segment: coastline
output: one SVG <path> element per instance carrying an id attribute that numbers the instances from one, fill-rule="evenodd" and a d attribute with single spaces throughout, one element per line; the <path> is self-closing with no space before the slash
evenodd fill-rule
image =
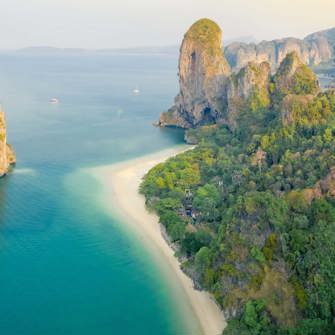
<path id="1" fill-rule="evenodd" d="M 110 209 L 126 224 L 130 227 L 152 252 L 155 257 L 167 267 L 169 272 L 173 272 L 185 294 L 192 309 L 199 322 L 201 329 L 201 334 L 206 335 L 220 335 L 225 325 L 225 322 L 223 314 L 209 293 L 194 289 L 192 280 L 181 270 L 179 260 L 175 257 L 174 252 L 163 237 L 156 213 L 149 213 L 146 208 L 144 196 L 140 195 L 138 191 L 142 178 L 151 168 L 160 163 L 177 154 L 190 149 L 190 146 L 183 145 L 123 162 L 94 168 L 88 169 L 89 174 L 93 176 L 103 187 L 103 195 L 102 200 L 106 208 Z"/>

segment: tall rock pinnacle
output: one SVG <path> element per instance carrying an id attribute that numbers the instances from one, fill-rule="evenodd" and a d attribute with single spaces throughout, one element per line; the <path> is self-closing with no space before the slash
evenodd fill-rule
<path id="1" fill-rule="evenodd" d="M 208 19 L 201 19 L 192 25 L 185 35 L 180 49 L 179 70 L 180 92 L 175 101 L 175 105 L 167 112 L 162 114 L 159 124 L 165 126 L 173 125 L 185 128 L 195 127 L 204 123 L 217 120 L 222 110 L 222 98 L 224 87 L 226 80 L 230 73 L 229 65 L 224 56 L 222 46 L 222 32 L 219 26 L 214 22 Z"/>

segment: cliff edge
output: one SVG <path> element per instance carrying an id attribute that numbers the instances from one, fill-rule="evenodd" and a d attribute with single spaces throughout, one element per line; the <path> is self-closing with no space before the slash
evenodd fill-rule
<path id="1" fill-rule="evenodd" d="M 174 106 L 167 111 L 161 114 L 158 125 L 163 127 L 168 126 L 173 126 L 187 129 L 200 127 L 206 125 L 223 124 L 232 130 L 241 129 L 252 131 L 266 126 L 271 119 L 278 119 L 279 115 L 284 126 L 302 122 L 325 123 L 328 117 L 316 106 L 316 97 L 322 92 L 316 76 L 296 51 L 286 54 L 275 74 L 272 75 L 271 64 L 265 61 L 260 63 L 253 61 L 249 62 L 236 73 L 230 71 L 230 68 L 222 50 L 221 41 L 222 33 L 220 27 L 214 22 L 208 19 L 201 19 L 192 25 L 184 37 L 180 51 L 179 70 L 180 92 L 176 98 Z M 196 142 L 188 132 L 185 139 L 192 144 Z M 331 97 L 328 95 L 323 98 L 328 101 Z M 272 115 L 267 112 L 271 109 Z M 310 111 L 314 108 L 315 112 Z"/>
<path id="2" fill-rule="evenodd" d="M 1 107 L 0 108 L 0 177 L 6 175 L 9 170 L 10 166 L 16 163 L 16 156 L 14 151 L 12 147 L 7 142 L 7 131 L 6 127 L 5 116 L 3 111 Z"/>
<path id="3" fill-rule="evenodd" d="M 185 35 L 180 49 L 179 68 L 179 72 L 180 92 L 176 98 L 174 106 L 160 116 L 159 126 L 175 126 L 185 128 L 192 128 L 210 122 L 217 120 L 222 108 L 222 98 L 221 94 L 230 73 L 230 69 L 227 61 L 224 56 L 222 46 L 222 32 L 219 26 L 214 22 L 208 19 L 201 19 L 192 25 Z"/>
<path id="4" fill-rule="evenodd" d="M 273 72 L 278 68 L 288 53 L 296 52 L 303 63 L 309 66 L 317 66 L 323 63 L 331 62 L 335 55 L 335 28 L 330 29 L 314 33 L 307 36 L 303 39 L 293 38 L 292 37 L 273 40 L 271 41 L 263 41 L 257 44 L 255 43 L 249 43 L 235 42 L 230 44 L 225 47 L 225 54 L 229 63 L 234 71 L 238 71 L 251 61 L 259 63 L 266 61 L 270 63 L 272 71 Z"/>

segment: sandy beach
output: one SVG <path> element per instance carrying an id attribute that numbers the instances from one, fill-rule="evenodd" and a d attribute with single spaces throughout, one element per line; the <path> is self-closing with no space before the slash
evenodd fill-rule
<path id="1" fill-rule="evenodd" d="M 204 335 L 220 335 L 225 325 L 225 322 L 223 314 L 210 295 L 206 292 L 195 290 L 191 279 L 182 272 L 178 259 L 174 256 L 174 252 L 169 246 L 162 236 L 157 215 L 150 213 L 146 210 L 144 197 L 140 195 L 138 191 L 141 180 L 148 170 L 159 163 L 183 151 L 190 148 L 186 146 L 180 146 L 148 155 L 132 160 L 112 165 L 98 167 L 90 170 L 90 174 L 96 178 L 103 186 L 103 196 L 107 206 L 111 206 L 120 219 L 138 234 L 139 238 L 150 247 L 157 257 L 173 271 L 177 277 L 201 326 L 201 330 Z"/>

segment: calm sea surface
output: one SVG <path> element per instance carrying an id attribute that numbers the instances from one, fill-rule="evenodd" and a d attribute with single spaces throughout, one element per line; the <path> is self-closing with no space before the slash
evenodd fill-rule
<path id="1" fill-rule="evenodd" d="M 176 58 L 172 56 L 159 56 L 127 55 L 35 56 L 19 54 L 1 54 L 0 59 L 0 99 L 6 112 L 9 140 L 17 152 L 17 165 L 13 173 L 0 181 L 0 335 L 17 335 L 154 334 L 160 335 L 197 334 L 197 326 L 190 313 L 182 313 L 188 308 L 181 299 L 176 299 L 175 289 L 163 272 L 134 235 L 122 228 L 122 224 L 103 211 L 97 200 L 101 186 L 81 172 L 83 168 L 122 161 L 173 146 L 182 142 L 183 134 L 176 130 L 162 130 L 151 126 L 161 111 L 169 107 L 177 90 Z M 52 105 L 47 102 L 54 97 L 60 98 L 60 105 Z M 132 92 L 138 85 L 142 95 L 133 96 Z"/>

